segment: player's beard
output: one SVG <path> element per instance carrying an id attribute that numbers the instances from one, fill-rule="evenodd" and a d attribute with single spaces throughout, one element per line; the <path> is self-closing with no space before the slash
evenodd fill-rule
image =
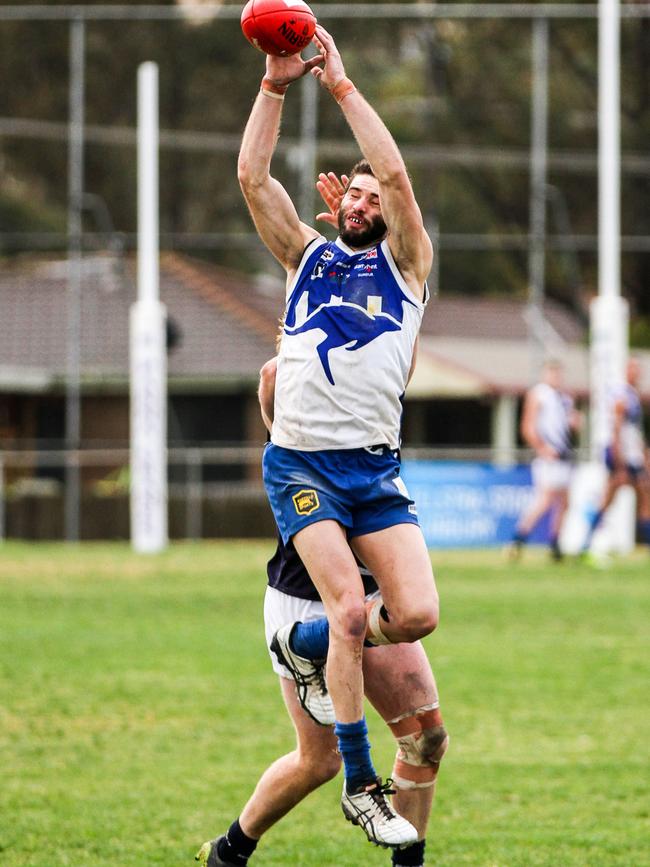
<path id="1" fill-rule="evenodd" d="M 368 246 L 380 240 L 385 236 L 387 229 L 385 222 L 381 216 L 376 216 L 370 222 L 364 218 L 367 226 L 352 230 L 346 228 L 345 223 L 348 215 L 352 209 L 346 211 L 340 210 L 338 215 L 339 233 L 341 240 L 350 247 L 356 248 L 360 248 Z"/>

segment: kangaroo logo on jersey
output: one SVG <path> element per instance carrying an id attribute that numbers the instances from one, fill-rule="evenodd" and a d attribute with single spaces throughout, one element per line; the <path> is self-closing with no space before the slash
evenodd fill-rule
<path id="1" fill-rule="evenodd" d="M 295 509 L 298 515 L 309 515 L 320 507 L 320 504 L 317 492 L 314 490 L 301 490 L 292 497 Z"/>
<path id="2" fill-rule="evenodd" d="M 400 331 L 402 327 L 404 302 L 412 304 L 396 284 L 393 277 L 384 276 L 383 281 L 389 291 L 381 292 L 377 281 L 377 264 L 351 265 L 350 261 L 377 258 L 377 248 L 356 257 L 351 257 L 337 250 L 338 258 L 331 247 L 316 255 L 304 281 L 299 280 L 288 302 L 283 333 L 291 337 L 319 329 L 326 335 L 316 349 L 326 377 L 331 384 L 336 385 L 330 363 L 330 353 L 335 350 L 356 351 L 388 332 Z M 323 260 L 330 264 L 322 269 Z"/>

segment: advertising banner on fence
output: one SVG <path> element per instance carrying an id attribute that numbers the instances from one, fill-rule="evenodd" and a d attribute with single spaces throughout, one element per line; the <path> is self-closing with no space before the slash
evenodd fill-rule
<path id="1" fill-rule="evenodd" d="M 505 468 L 482 463 L 417 461 L 405 460 L 402 465 L 402 478 L 417 506 L 419 520 L 428 546 L 432 548 L 455 548 L 501 546 L 511 541 L 518 520 L 530 503 L 533 495 L 530 466 L 521 465 Z M 566 553 L 576 553 L 580 550 L 587 531 L 587 519 L 598 507 L 605 486 L 605 471 L 602 465 L 594 463 L 576 466 L 571 484 L 569 506 L 560 537 L 561 548 Z M 623 488 L 617 495 L 593 540 L 592 551 L 626 553 L 634 547 L 634 527 L 635 502 L 633 489 Z M 542 544 L 548 541 L 550 516 L 546 515 L 531 534 L 528 542 Z"/>
<path id="2" fill-rule="evenodd" d="M 530 466 L 502 468 L 486 464 L 464 462 L 404 461 L 401 474 L 411 496 L 417 504 L 419 520 L 428 546 L 436 548 L 453 547 L 482 547 L 505 544 L 511 540 L 517 520 L 530 502 L 532 494 Z M 548 523 L 545 519 L 536 529 L 531 541 L 543 542 L 547 537 Z"/>

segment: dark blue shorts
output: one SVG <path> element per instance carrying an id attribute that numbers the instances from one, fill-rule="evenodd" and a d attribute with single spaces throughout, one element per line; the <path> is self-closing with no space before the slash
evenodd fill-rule
<path id="1" fill-rule="evenodd" d="M 266 447 L 263 458 L 263 479 L 272 509 L 284 543 L 306 526 L 324 520 L 335 520 L 346 528 L 348 539 L 402 523 L 418 523 L 416 507 L 399 475 L 400 464 L 397 454 L 385 447 L 370 451 L 366 449 L 329 450 L 309 452 L 288 449 L 269 443 Z"/>
<path id="2" fill-rule="evenodd" d="M 634 481 L 645 473 L 645 466 L 643 465 L 626 464 L 624 468 L 630 479 Z M 613 457 L 613 451 L 611 447 L 607 447 L 605 450 L 605 463 L 607 470 L 611 473 L 615 472 L 616 469 Z"/>

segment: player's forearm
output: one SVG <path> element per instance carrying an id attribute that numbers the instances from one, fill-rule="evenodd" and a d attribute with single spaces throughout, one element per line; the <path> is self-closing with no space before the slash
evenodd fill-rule
<path id="1" fill-rule="evenodd" d="M 257 97 L 244 132 L 238 160 L 238 179 L 243 190 L 264 184 L 270 177 L 270 164 L 278 140 L 282 108 L 282 100 L 272 98 L 261 92 Z"/>
<path id="2" fill-rule="evenodd" d="M 615 462 L 619 462 L 621 460 L 622 450 L 622 436 L 623 418 L 618 413 L 615 417 L 612 433 L 611 442 L 611 449 Z"/>
<path id="3" fill-rule="evenodd" d="M 531 448 L 538 453 L 544 450 L 546 444 L 537 431 L 537 424 L 536 415 L 532 410 L 527 414 L 525 411 L 521 426 L 521 432 L 524 442 Z"/>
<path id="4" fill-rule="evenodd" d="M 390 184 L 394 179 L 407 176 L 405 165 L 396 143 L 387 127 L 375 110 L 357 90 L 342 98 L 340 104 L 344 115 L 359 145 L 361 151 L 370 164 L 380 184 Z"/>
<path id="5" fill-rule="evenodd" d="M 523 438 L 527 445 L 536 452 L 540 452 L 544 449 L 545 443 L 537 434 L 529 430 L 523 430 L 522 433 Z"/>

